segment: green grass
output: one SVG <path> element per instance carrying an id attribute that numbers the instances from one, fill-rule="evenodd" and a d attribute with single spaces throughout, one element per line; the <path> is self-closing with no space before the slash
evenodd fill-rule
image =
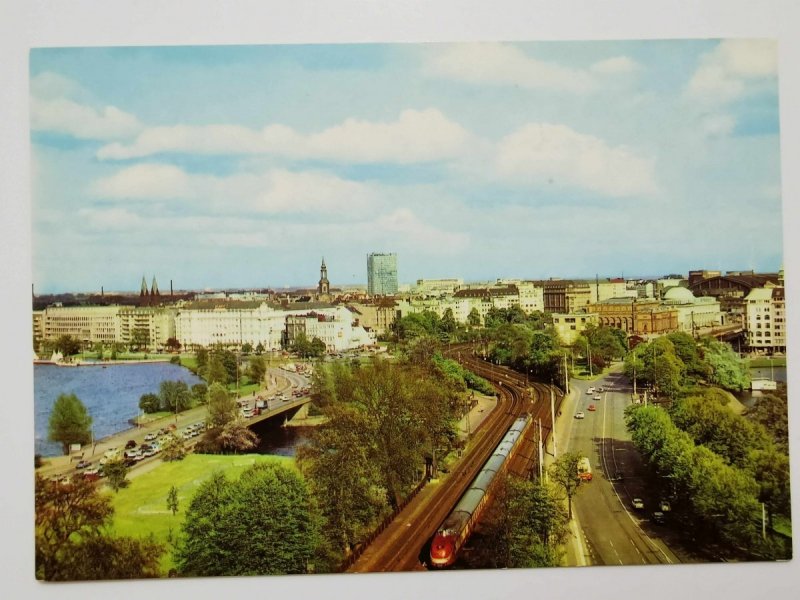
<path id="1" fill-rule="evenodd" d="M 134 422 L 142 425 L 146 425 L 153 422 L 170 416 L 174 416 L 174 413 L 170 411 L 159 411 L 161 412 L 150 413 L 146 413 L 141 416 L 141 418 L 137 416 L 134 420 Z"/>
<path id="2" fill-rule="evenodd" d="M 196 356 L 191 355 L 180 355 L 180 364 L 185 367 L 196 373 L 197 367 L 197 360 Z"/>
<path id="3" fill-rule="evenodd" d="M 247 468 L 257 462 L 278 462 L 294 468 L 294 459 L 287 457 L 260 455 L 238 455 L 230 456 L 190 454 L 182 461 L 162 464 L 153 470 L 131 480 L 128 487 L 112 494 L 115 512 L 113 526 L 116 534 L 142 538 L 152 534 L 157 541 L 163 543 L 167 550 L 162 557 L 161 566 L 165 576 L 173 566 L 171 547 L 168 541 L 171 528 L 174 537 L 178 534 L 188 506 L 198 487 L 216 471 L 223 471 L 227 477 L 235 479 Z M 173 516 L 166 503 L 167 494 L 173 485 L 178 489 L 179 511 Z"/>
<path id="4" fill-rule="evenodd" d="M 764 357 L 760 357 L 758 358 L 748 359 L 748 366 L 751 368 L 767 368 L 771 366 L 778 367 L 786 367 L 786 357 L 776 357 L 772 359 Z"/>

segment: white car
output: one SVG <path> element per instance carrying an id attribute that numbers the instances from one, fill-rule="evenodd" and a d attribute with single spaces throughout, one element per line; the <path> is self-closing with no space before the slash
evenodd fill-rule
<path id="1" fill-rule="evenodd" d="M 149 442 L 155 440 L 158 436 L 159 435 L 155 432 L 150 432 L 152 433 L 148 433 L 145 437 L 144 440 Z"/>
<path id="2" fill-rule="evenodd" d="M 602 396 L 599 394 L 595 394 L 593 398 L 596 401 L 598 401 L 602 399 Z"/>
<path id="3" fill-rule="evenodd" d="M 643 510 L 644 508 L 644 503 L 642 499 L 637 497 L 632 499 L 632 504 L 633 508 L 637 510 Z"/>
<path id="4" fill-rule="evenodd" d="M 576 412 L 574 416 L 575 419 L 584 419 L 585 417 L 585 415 L 583 411 L 578 411 L 580 412 Z"/>
<path id="5" fill-rule="evenodd" d="M 595 388 L 593 387 L 589 387 L 586 392 L 588 394 L 594 394 L 595 392 Z"/>

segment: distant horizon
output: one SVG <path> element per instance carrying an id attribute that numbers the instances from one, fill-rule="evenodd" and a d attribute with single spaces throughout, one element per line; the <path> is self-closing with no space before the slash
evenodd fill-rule
<path id="1" fill-rule="evenodd" d="M 529 281 L 568 280 L 593 281 L 597 277 L 600 282 L 611 279 L 622 278 L 627 281 L 636 280 L 654 280 L 666 278 L 671 274 L 682 275 L 683 279 L 688 279 L 688 272 L 669 271 L 663 274 L 605 275 L 599 274 L 588 276 L 563 276 L 555 275 L 539 278 L 514 276 L 500 277 L 485 279 L 466 279 L 457 275 L 425 278 L 419 277 L 409 282 L 399 281 L 400 286 L 415 286 L 418 279 L 430 280 L 447 279 L 463 279 L 464 285 L 495 282 L 499 279 Z M 207 287 L 199 288 L 180 288 L 173 286 L 174 294 L 182 293 L 249 292 L 268 289 L 276 292 L 280 291 L 309 290 L 316 289 L 317 282 L 306 285 L 278 286 L 265 285 L 247 286 L 236 286 L 212 288 Z M 34 297 L 65 294 L 80 295 L 94 295 L 100 293 L 100 286 L 95 290 L 65 290 L 37 292 L 34 285 Z M 771 274 L 778 273 L 782 267 L 774 269 L 764 270 L 740 269 L 733 268 L 723 269 L 699 268 L 690 270 L 720 271 L 723 276 L 732 272 L 747 272 L 752 271 L 756 274 Z M 331 281 L 330 286 L 332 290 L 338 289 L 367 288 L 367 282 L 345 283 Z M 128 290 L 117 289 L 113 290 L 104 289 L 103 293 L 109 295 L 138 295 L 141 290 L 132 288 Z M 156 277 L 161 295 L 168 296 L 170 292 L 168 287 L 162 290 L 162 282 Z M 152 283 L 152 278 L 147 278 L 148 288 Z"/>

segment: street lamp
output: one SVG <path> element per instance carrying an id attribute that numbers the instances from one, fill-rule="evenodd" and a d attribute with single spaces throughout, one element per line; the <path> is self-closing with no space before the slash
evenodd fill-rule
<path id="1" fill-rule="evenodd" d="M 590 346 L 588 338 L 585 338 L 587 349 L 587 359 L 589 370 L 590 377 L 594 376 L 593 375 L 592 365 L 591 358 Z"/>

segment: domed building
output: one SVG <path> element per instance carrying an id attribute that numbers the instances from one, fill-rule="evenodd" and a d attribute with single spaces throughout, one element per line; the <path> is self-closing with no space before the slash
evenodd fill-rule
<path id="1" fill-rule="evenodd" d="M 698 298 L 688 289 L 680 286 L 676 286 L 667 289 L 664 293 L 662 300 L 662 304 L 676 310 L 678 314 L 678 329 L 692 334 L 702 328 L 724 325 L 724 314 L 720 308 L 720 304 L 716 299 L 706 296 Z"/>

